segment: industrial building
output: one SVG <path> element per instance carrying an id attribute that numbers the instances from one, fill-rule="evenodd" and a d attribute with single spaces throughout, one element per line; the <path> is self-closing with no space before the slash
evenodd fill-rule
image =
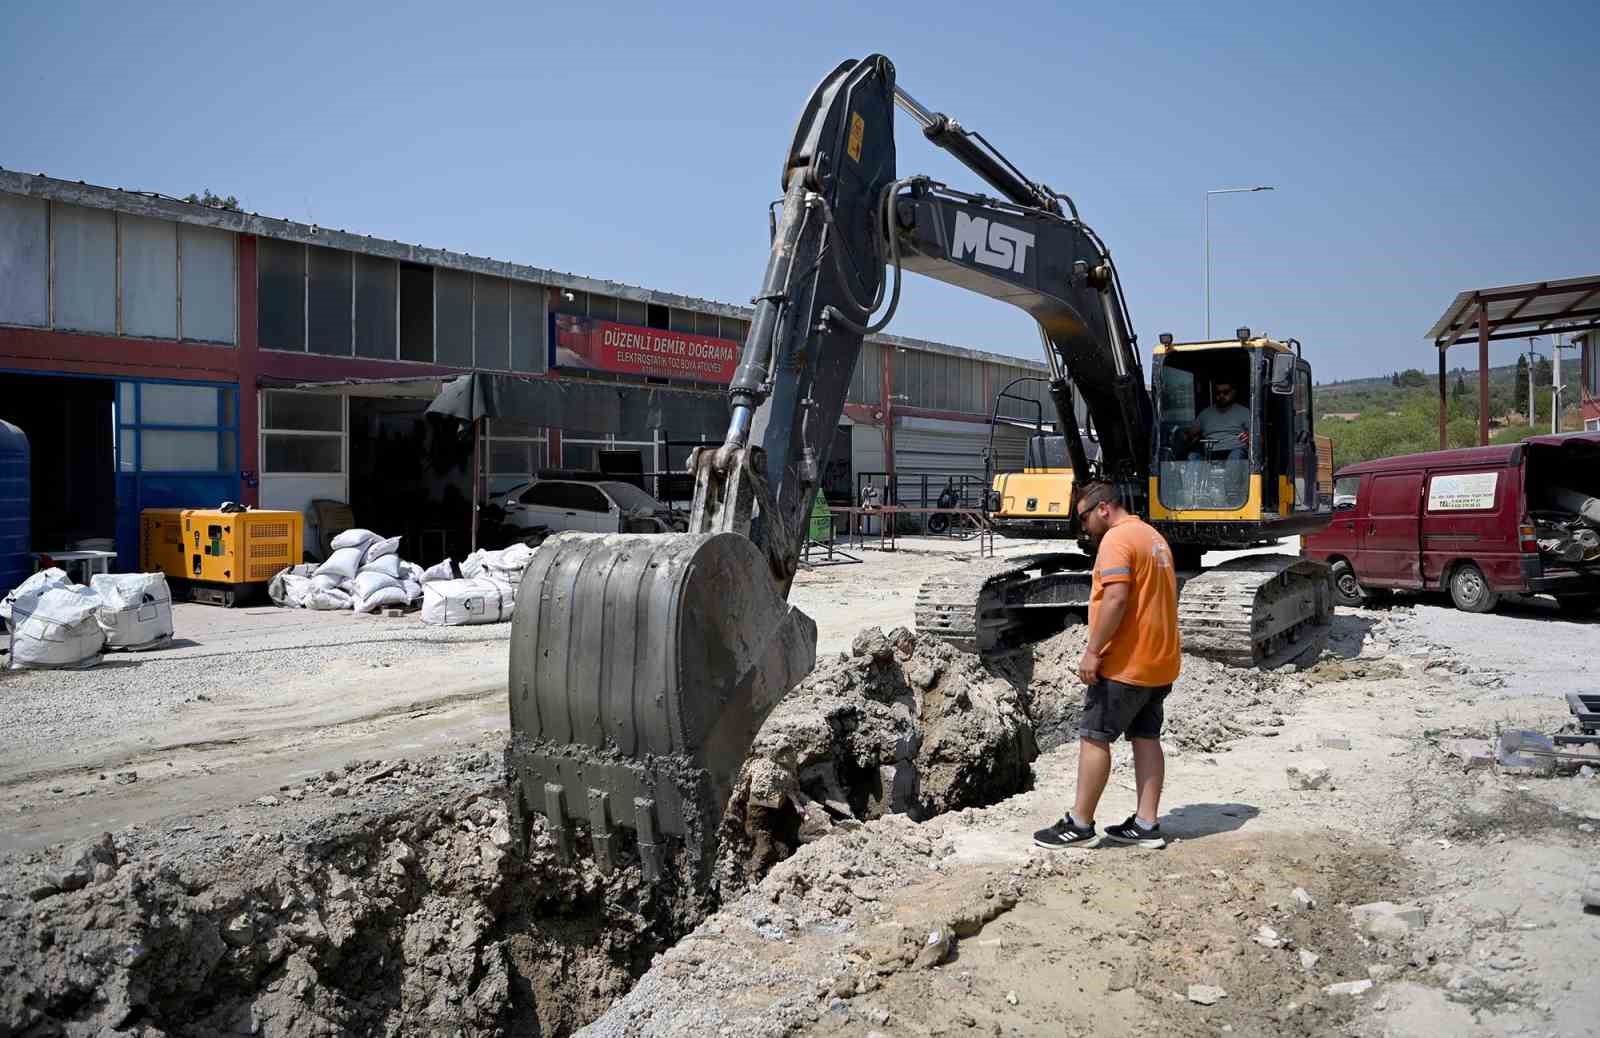
<path id="1" fill-rule="evenodd" d="M 638 448 L 647 471 L 681 470 L 690 444 L 720 438 L 728 414 L 723 390 L 746 334 L 750 308 L 136 192 L 0 170 L 0 417 L 23 428 L 32 446 L 32 542 L 37 552 L 113 538 L 123 570 L 137 564 L 138 514 L 149 507 L 211 507 L 224 500 L 309 512 L 314 500 L 349 501 L 359 522 L 406 532 L 420 555 L 464 551 L 470 514 L 472 451 L 455 429 L 422 417 L 442 383 L 466 371 L 493 372 L 514 416 L 489 421 L 479 491 L 492 495 L 547 469 L 592 469 L 602 447 Z M 847 501 L 866 473 L 982 475 L 993 395 L 1015 377 L 1045 375 L 1043 364 L 934 342 L 878 334 L 865 343 L 825 484 L 830 500 Z M 1050 411 L 1042 383 L 1023 384 L 1001 413 L 1030 422 Z M 1025 431 L 1003 424 L 995 437 L 1001 465 L 1020 465 Z"/>

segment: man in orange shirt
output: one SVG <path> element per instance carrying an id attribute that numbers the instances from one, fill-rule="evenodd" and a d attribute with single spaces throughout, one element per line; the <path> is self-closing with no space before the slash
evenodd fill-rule
<path id="1" fill-rule="evenodd" d="M 1077 794 L 1072 810 L 1055 824 L 1034 834 L 1034 844 L 1052 851 L 1085 844 L 1095 839 L 1095 811 L 1111 773 L 1111 743 L 1125 733 L 1133 747 L 1137 793 L 1137 812 L 1120 825 L 1106 827 L 1105 837 L 1112 842 L 1154 848 L 1166 846 L 1157 821 L 1164 774 L 1164 757 L 1159 739 L 1164 713 L 1164 701 L 1180 669 L 1176 574 L 1169 546 L 1160 533 L 1123 507 L 1112 484 L 1093 481 L 1082 488 L 1076 504 L 1080 526 L 1098 542 L 1089 609 L 1089 635 L 1078 673 L 1087 687 L 1081 720 Z"/>

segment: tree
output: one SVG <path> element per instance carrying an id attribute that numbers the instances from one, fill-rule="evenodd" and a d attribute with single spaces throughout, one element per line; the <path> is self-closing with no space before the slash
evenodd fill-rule
<path id="1" fill-rule="evenodd" d="M 192 193 L 186 196 L 182 200 L 189 203 L 235 211 L 241 211 L 241 206 L 236 196 L 229 195 L 224 197 L 213 194 L 208 187 L 199 195 Z"/>
<path id="2" fill-rule="evenodd" d="M 1534 378 L 1537 386 L 1549 386 L 1553 384 L 1553 374 L 1551 360 L 1541 355 L 1536 358 L 1534 369 Z"/>
<path id="3" fill-rule="evenodd" d="M 1425 387 L 1428 383 L 1428 379 L 1425 373 L 1418 369 L 1408 369 L 1396 375 L 1394 385 L 1409 388 Z"/>
<path id="4" fill-rule="evenodd" d="M 1390 380 L 1391 386 L 1396 387 L 1400 387 L 1401 385 L 1400 376 L 1398 372 L 1392 372 Z"/>
<path id="5" fill-rule="evenodd" d="M 1528 370 L 1528 362 L 1526 354 L 1519 354 L 1517 359 L 1516 372 L 1517 385 L 1524 388 L 1527 384 Z"/>
<path id="6" fill-rule="evenodd" d="M 1459 399 L 1465 396 L 1468 390 L 1463 376 L 1458 372 L 1454 386 L 1451 393 L 1452 399 Z"/>

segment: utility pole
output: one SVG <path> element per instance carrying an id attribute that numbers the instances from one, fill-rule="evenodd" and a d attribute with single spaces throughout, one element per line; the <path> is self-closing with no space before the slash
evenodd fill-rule
<path id="1" fill-rule="evenodd" d="M 1561 413 L 1562 409 L 1560 399 L 1562 386 L 1561 367 L 1561 334 L 1558 330 L 1553 336 L 1552 353 L 1552 434 L 1558 433 Z"/>
<path id="2" fill-rule="evenodd" d="M 1527 388 L 1529 405 L 1528 414 L 1528 428 L 1532 431 L 1536 418 L 1535 373 L 1537 356 L 1534 349 L 1536 337 L 1530 336 L 1528 340 L 1529 344 L 1528 357 L 1528 384 Z"/>

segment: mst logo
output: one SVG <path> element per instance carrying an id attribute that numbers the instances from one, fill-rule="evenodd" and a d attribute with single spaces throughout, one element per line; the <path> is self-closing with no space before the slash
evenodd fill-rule
<path id="1" fill-rule="evenodd" d="M 1035 235 L 980 217 L 975 217 L 958 210 L 950 250 L 951 257 L 958 260 L 969 254 L 979 263 L 1021 274 L 1025 271 L 1027 252 L 1035 243 Z"/>

